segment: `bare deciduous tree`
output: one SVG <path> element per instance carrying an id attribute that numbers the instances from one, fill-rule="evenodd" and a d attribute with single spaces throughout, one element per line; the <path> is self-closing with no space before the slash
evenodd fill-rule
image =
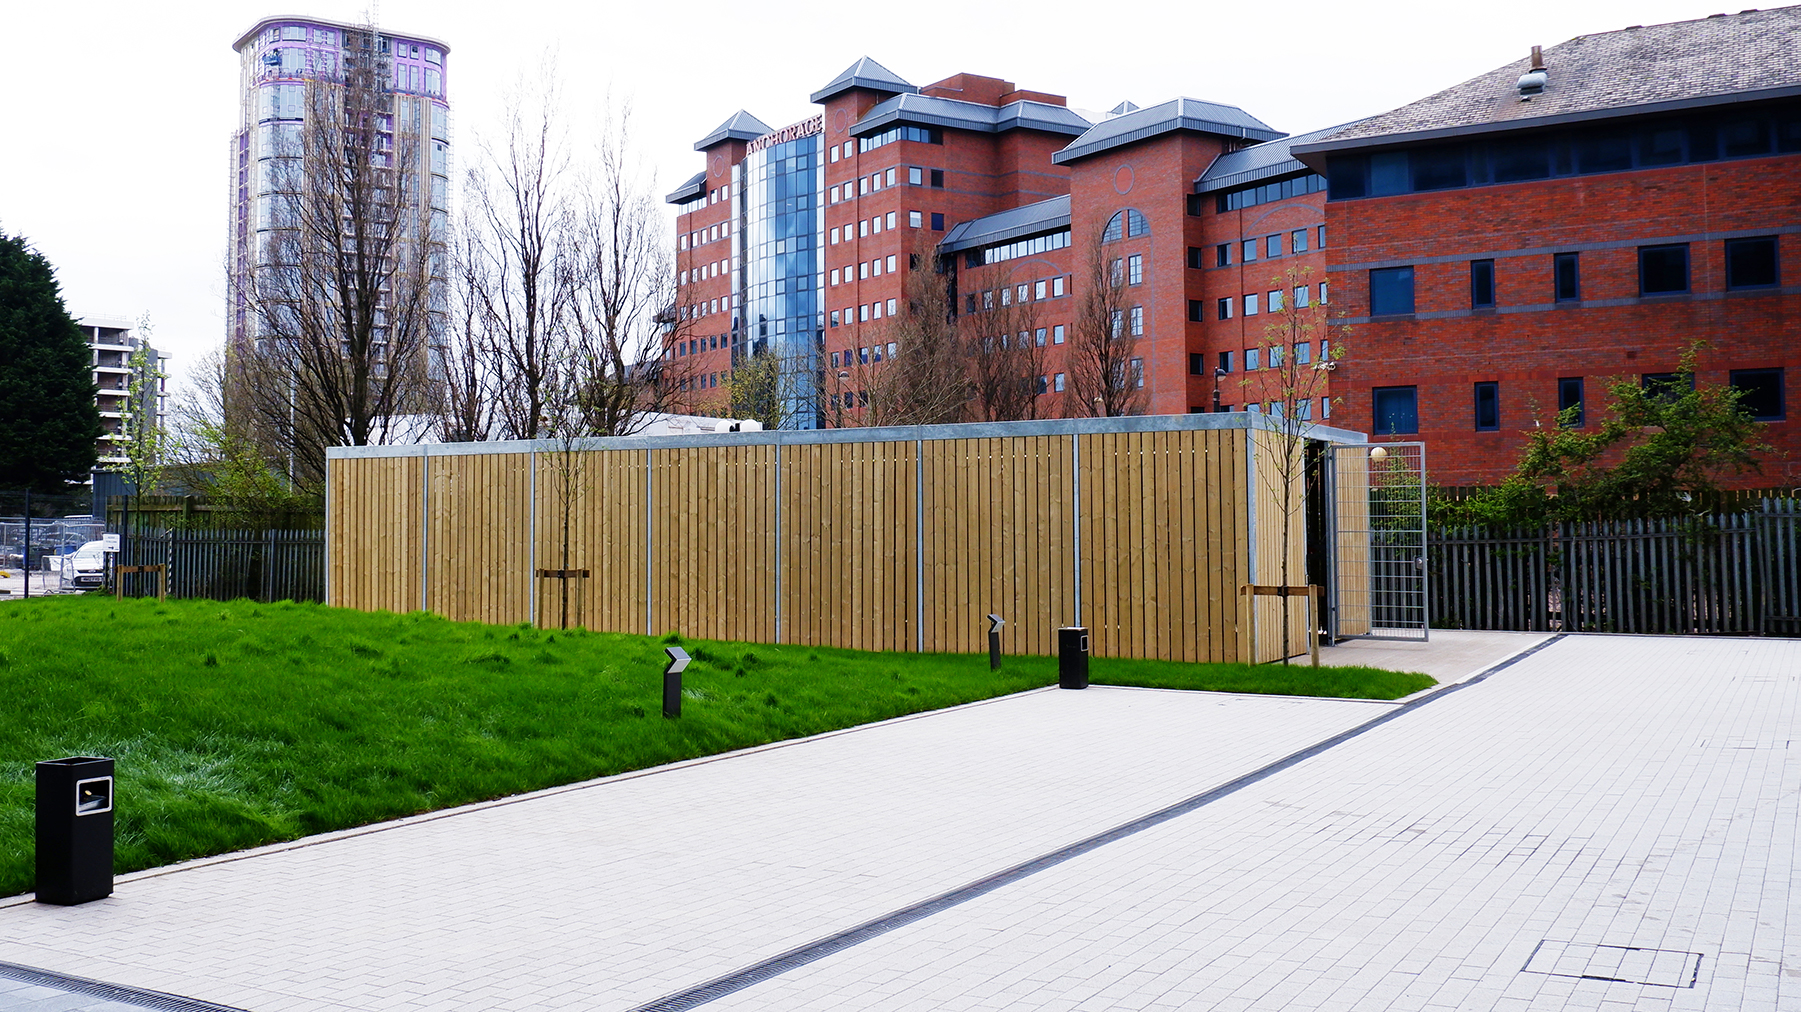
<path id="1" fill-rule="evenodd" d="M 562 133 L 555 120 L 558 98 L 551 71 L 537 85 L 517 88 L 508 100 L 502 135 L 496 144 L 483 146 L 484 162 L 470 168 L 465 189 L 467 208 L 457 281 L 462 285 L 463 321 L 480 339 L 457 342 L 485 357 L 496 430 L 503 439 L 533 439 L 547 436 L 574 383 L 574 351 L 565 329 L 573 297 L 567 261 L 573 208 L 566 191 L 571 173 Z M 457 401 L 469 396 L 467 364 L 450 378 L 458 384 Z"/>
<path id="2" fill-rule="evenodd" d="M 1041 399 L 1046 371 L 1045 337 L 1038 325 L 1038 313 L 1029 286 L 1015 283 L 1010 272 L 999 281 L 993 309 L 963 318 L 966 326 L 981 331 L 968 339 L 974 410 L 985 421 L 1003 421 L 1036 418 L 1042 416 Z"/>
<path id="3" fill-rule="evenodd" d="M 1281 302 L 1269 306 L 1263 330 L 1269 357 L 1266 368 L 1247 375 L 1243 382 L 1247 402 L 1264 404 L 1266 417 L 1273 423 L 1265 466 L 1257 468 L 1262 483 L 1279 506 L 1280 526 L 1279 580 L 1282 587 L 1294 586 L 1292 539 L 1306 493 L 1304 484 L 1309 454 L 1319 450 L 1313 444 L 1317 413 L 1323 417 L 1330 373 L 1345 349 L 1332 339 L 1325 306 L 1310 303 L 1312 268 L 1292 268 L 1269 280 Z M 1281 597 L 1282 661 L 1285 666 L 1294 652 L 1291 637 L 1292 598 L 1285 593 Z"/>
<path id="4" fill-rule="evenodd" d="M 432 353 L 436 254 L 442 248 L 430 190 L 419 171 L 429 143 L 427 111 L 421 99 L 391 91 L 391 71 L 373 27 L 349 35 L 362 45 L 347 52 L 340 72 L 315 74 L 304 84 L 304 123 L 272 126 L 270 233 L 251 272 L 250 290 L 257 326 L 256 344 L 232 351 L 231 394 L 253 418 L 252 435 L 271 452 L 285 458 L 291 482 L 314 488 L 323 478 L 326 447 L 416 438 L 417 412 L 424 410 Z"/>
<path id="5" fill-rule="evenodd" d="M 847 416 L 869 425 L 914 425 L 951 423 L 965 420 L 971 391 L 967 345 L 959 319 L 952 312 L 950 271 L 936 259 L 929 245 L 922 244 L 908 254 L 909 268 L 903 282 L 904 312 L 891 320 L 884 335 L 894 343 L 894 353 L 879 365 L 858 363 L 851 371 L 853 388 L 867 393 L 868 405 L 860 416 Z"/>
<path id="6" fill-rule="evenodd" d="M 1105 228 L 1096 228 L 1081 265 L 1081 288 L 1068 348 L 1069 383 L 1066 391 L 1065 414 L 1071 416 L 1121 416 L 1142 413 L 1144 400 L 1135 367 L 1137 341 L 1127 317 L 1125 263 L 1107 248 Z"/>
<path id="7" fill-rule="evenodd" d="M 575 203 L 563 285 L 570 293 L 568 321 L 577 366 L 577 406 L 587 431 L 599 435 L 626 435 L 642 427 L 646 412 L 666 409 L 680 385 L 680 367 L 661 353 L 666 342 L 687 330 L 681 312 L 668 312 L 678 299 L 668 226 L 657 205 L 654 182 L 632 145 L 630 105 L 605 117 L 592 174 L 582 185 L 583 198 Z"/>

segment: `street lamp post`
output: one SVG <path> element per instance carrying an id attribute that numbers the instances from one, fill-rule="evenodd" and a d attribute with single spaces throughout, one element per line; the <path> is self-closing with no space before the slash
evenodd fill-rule
<path id="1" fill-rule="evenodd" d="M 1217 366 L 1213 372 L 1212 405 L 1212 411 L 1218 414 L 1221 410 L 1221 399 L 1219 386 L 1220 380 L 1227 374 L 1223 366 Z"/>

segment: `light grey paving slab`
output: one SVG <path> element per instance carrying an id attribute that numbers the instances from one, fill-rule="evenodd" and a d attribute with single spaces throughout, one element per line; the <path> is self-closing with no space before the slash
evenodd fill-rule
<path id="1" fill-rule="evenodd" d="M 627 1008 L 982 877 L 1205 791 L 1392 709 L 1393 704 L 1097 688 L 1080 692 L 1040 691 L 791 744 L 466 810 L 121 880 L 112 898 L 72 908 L 0 904 L 0 959 L 253 1009 Z"/>
<path id="2" fill-rule="evenodd" d="M 1801 974 L 1801 922 L 1793 918 L 1797 827 L 1801 825 L 1801 764 L 1788 749 L 1724 744 L 1791 739 L 1801 719 L 1801 641 L 1570 637 L 1481 683 L 1448 695 L 1199 810 L 919 922 L 706 1005 L 711 1012 L 800 1007 L 859 992 L 887 967 L 914 967 L 920 984 L 886 991 L 872 1009 L 977 1008 L 971 994 L 1005 1005 L 1048 993 L 1103 1006 L 1098 998 L 1155 966 L 1186 1008 L 1742 1009 L 1776 1012 L 1795 999 Z M 1691 972 L 1692 988 L 1525 972 L 1527 963 L 1548 938 L 1581 955 L 1570 968 L 1616 977 L 1635 949 L 1699 954 L 1698 973 L 1655 954 L 1645 968 L 1666 981 Z M 1313 962 L 1320 941 L 1336 942 L 1329 976 Z"/>

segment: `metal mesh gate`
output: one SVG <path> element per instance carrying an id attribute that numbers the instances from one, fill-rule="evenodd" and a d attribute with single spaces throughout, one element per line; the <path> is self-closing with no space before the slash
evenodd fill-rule
<path id="1" fill-rule="evenodd" d="M 1339 445 L 1333 448 L 1332 504 L 1334 605 L 1331 617 L 1333 638 L 1362 637 L 1424 640 L 1428 638 L 1426 515 L 1426 481 L 1423 442 Z"/>

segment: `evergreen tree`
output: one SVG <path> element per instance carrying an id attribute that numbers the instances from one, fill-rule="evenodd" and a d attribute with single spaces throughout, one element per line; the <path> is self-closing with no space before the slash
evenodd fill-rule
<path id="1" fill-rule="evenodd" d="M 96 405 L 90 353 L 79 328 L 64 307 L 51 264 L 22 237 L 0 234 L 0 487 L 55 493 L 86 479 L 97 458 L 96 445 L 103 431 Z"/>

